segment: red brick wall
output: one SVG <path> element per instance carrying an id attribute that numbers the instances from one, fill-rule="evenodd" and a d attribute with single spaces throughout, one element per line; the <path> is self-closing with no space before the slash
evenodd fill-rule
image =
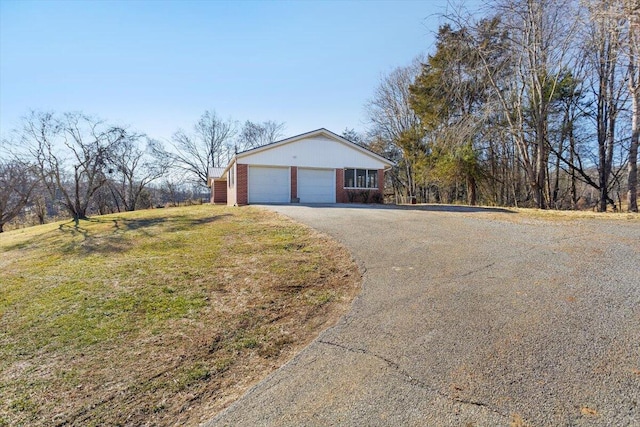
<path id="1" fill-rule="evenodd" d="M 294 199 L 298 197 L 297 194 L 297 167 L 293 166 L 290 168 L 291 172 L 291 177 L 290 181 L 291 185 L 290 193 L 291 195 L 291 199 Z"/>
<path id="2" fill-rule="evenodd" d="M 244 164 L 236 164 L 237 173 L 236 186 L 236 204 L 239 206 L 248 204 L 248 165 Z M 347 192 L 344 188 L 344 169 L 336 169 L 336 203 L 349 203 Z M 297 167 L 291 167 L 291 198 L 297 198 Z M 384 169 L 378 169 L 378 190 L 381 196 L 384 192 Z M 212 199 L 215 197 L 213 193 L 215 186 L 215 182 L 212 188 Z M 226 199 L 226 186 L 224 193 Z M 216 201 L 217 199 L 217 188 L 216 190 Z M 215 201 L 213 203 L 219 203 Z"/>
<path id="3" fill-rule="evenodd" d="M 344 188 L 344 169 L 336 169 L 336 192 L 335 190 L 336 198 L 336 203 L 347 203 L 348 201 L 345 189 Z"/>
<path id="4" fill-rule="evenodd" d="M 344 169 L 336 169 L 336 203 L 349 203 L 349 198 L 346 191 L 344 187 Z M 384 170 L 379 168 L 378 173 L 378 190 L 380 194 L 380 200 L 382 200 L 382 196 L 384 193 Z M 361 197 L 356 195 L 355 202 L 359 202 Z M 364 190 L 349 190 L 359 192 Z M 376 190 L 367 190 L 373 193 Z M 372 200 L 370 197 L 370 203 Z"/>
<path id="5" fill-rule="evenodd" d="M 223 180 L 214 180 L 211 189 L 211 204 L 227 204 L 227 181 Z"/>
<path id="6" fill-rule="evenodd" d="M 381 199 L 379 200 L 383 200 L 384 190 L 385 179 L 384 174 L 384 169 L 379 169 L 378 172 L 378 186 L 380 193 Z"/>
<path id="7" fill-rule="evenodd" d="M 236 204 L 239 206 L 248 204 L 248 165 L 244 164 L 236 164 L 237 171 L 237 175 L 236 186 L 237 195 Z"/>

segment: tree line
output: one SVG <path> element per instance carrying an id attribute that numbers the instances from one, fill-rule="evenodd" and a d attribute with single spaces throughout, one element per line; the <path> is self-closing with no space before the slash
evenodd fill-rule
<path id="1" fill-rule="evenodd" d="M 388 183 L 398 200 L 498 205 L 564 209 L 592 207 L 604 212 L 609 207 L 619 211 L 625 202 L 628 210 L 637 212 L 637 157 L 639 133 L 640 69 L 640 4 L 635 0 L 495 0 L 487 3 L 489 14 L 474 16 L 460 12 L 447 15 L 439 28 L 433 53 L 384 76 L 366 107 L 371 126 L 363 137 L 367 146 L 396 162 Z"/>
<path id="2" fill-rule="evenodd" d="M 180 129 L 165 143 L 148 137 L 144 134 L 77 112 L 59 113 L 32 111 L 22 119 L 19 127 L 0 142 L 0 233 L 8 222 L 23 218 L 28 214 L 42 224 L 50 217 L 69 216 L 75 220 L 84 219 L 89 215 L 128 211 L 168 204 L 176 204 L 187 199 L 200 198 L 206 189 L 209 167 L 223 167 L 236 152 L 270 143 L 282 137 L 285 124 L 273 121 L 257 122 L 247 121 L 241 126 L 231 119 L 222 119 L 215 112 L 205 111 L 189 131 Z"/>
<path id="3" fill-rule="evenodd" d="M 440 202 L 564 209 L 592 208 L 637 211 L 637 162 L 640 133 L 640 4 L 635 0 L 488 0 L 488 13 L 481 16 L 460 12 L 443 16 L 444 23 L 439 27 L 433 53 L 384 75 L 365 108 L 371 125 L 363 135 L 347 128 L 342 135 L 396 162 L 385 183 L 397 202 Z M 224 167 L 235 152 L 277 141 L 283 136 L 284 124 L 275 121 L 238 123 L 220 118 L 215 112 L 205 111 L 190 130 L 178 130 L 164 143 L 143 134 L 81 113 L 57 113 L 34 111 L 23 118 L 20 126 L 0 143 L 0 232 L 6 223 L 28 213 L 44 224 L 46 218 L 66 214 L 77 220 L 92 214 L 135 210 L 199 195 L 206 186 L 209 167 Z"/>

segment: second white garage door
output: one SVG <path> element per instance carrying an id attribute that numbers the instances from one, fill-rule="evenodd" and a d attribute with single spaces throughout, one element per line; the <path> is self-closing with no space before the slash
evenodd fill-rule
<path id="1" fill-rule="evenodd" d="M 297 176 L 298 190 L 298 196 L 301 203 L 336 203 L 335 190 L 335 170 L 331 169 L 311 169 L 299 168 Z"/>
<path id="2" fill-rule="evenodd" d="M 290 203 L 290 172 L 289 168 L 271 167 L 249 166 L 248 181 L 248 201 L 250 204 L 261 203 Z"/>

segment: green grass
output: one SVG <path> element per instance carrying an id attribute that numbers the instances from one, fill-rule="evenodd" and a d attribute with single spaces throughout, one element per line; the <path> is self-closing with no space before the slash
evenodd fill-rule
<path id="1" fill-rule="evenodd" d="M 149 423 L 156 425 L 202 422 L 221 409 L 250 385 L 285 360 L 346 309 L 356 291 L 359 275 L 350 255 L 335 243 L 275 214 L 249 208 L 202 206 L 152 210 L 102 216 L 79 222 L 63 222 L 0 233 L 0 420 L 0 425 L 81 425 Z M 239 384 L 234 378 L 248 378 Z"/>

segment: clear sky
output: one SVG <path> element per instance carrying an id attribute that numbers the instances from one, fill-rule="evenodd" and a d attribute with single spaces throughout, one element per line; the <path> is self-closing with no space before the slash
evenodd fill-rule
<path id="1" fill-rule="evenodd" d="M 179 128 L 189 129 L 205 110 L 215 110 L 219 116 L 241 122 L 272 120 L 286 123 L 285 137 L 324 127 L 339 134 L 347 127 L 363 131 L 367 125 L 363 105 L 372 96 L 381 76 L 433 47 L 433 35 L 440 21 L 436 15 L 447 10 L 447 0 L 404 1 L 112 1 L 0 0 L 0 133 L 5 136 L 30 109 L 61 112 L 80 111 L 146 133 L 153 138 L 166 139 Z"/>

